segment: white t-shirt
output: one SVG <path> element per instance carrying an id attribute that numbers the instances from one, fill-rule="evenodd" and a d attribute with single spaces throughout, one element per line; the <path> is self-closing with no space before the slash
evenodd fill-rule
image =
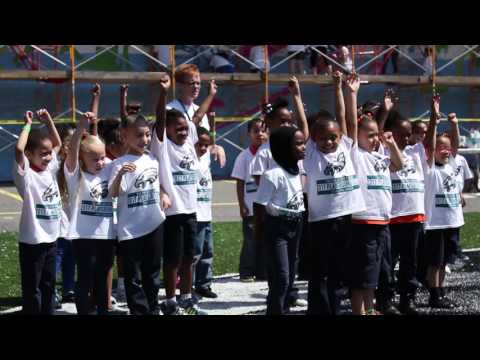
<path id="1" fill-rule="evenodd" d="M 266 212 L 272 216 L 291 217 L 299 217 L 305 209 L 304 207 L 302 185 L 300 175 L 292 175 L 277 165 L 274 168 L 267 170 L 261 178 L 255 202 L 266 207 Z"/>
<path id="2" fill-rule="evenodd" d="M 197 221 L 202 222 L 212 222 L 212 199 L 213 185 L 211 173 L 210 168 L 210 153 L 208 150 L 199 160 L 199 166 L 197 178 L 198 179 L 197 186 Z"/>
<path id="3" fill-rule="evenodd" d="M 278 166 L 272 155 L 269 141 L 260 146 L 257 151 L 257 152 L 253 161 L 252 175 L 259 176 L 263 174 L 267 170 Z M 302 159 L 298 160 L 298 165 L 301 175 L 306 175 Z"/>
<path id="4" fill-rule="evenodd" d="M 164 134 L 164 141 L 161 143 L 155 131 L 152 137 L 151 150 L 153 155 L 158 159 L 160 171 L 160 181 L 164 189 L 170 198 L 172 206 L 165 211 L 167 216 L 179 214 L 190 214 L 197 212 L 197 181 L 198 161 L 195 149 L 191 139 L 187 138 L 187 141 L 181 146 L 175 144 L 167 138 L 166 131 Z"/>
<path id="5" fill-rule="evenodd" d="M 306 46 L 304 45 L 287 45 L 287 51 L 290 52 L 305 51 Z"/>
<path id="6" fill-rule="evenodd" d="M 175 99 L 166 105 L 167 110 L 175 109 L 183 113 L 187 121 L 189 126 L 189 130 L 188 135 L 192 140 L 194 144 L 198 141 L 198 136 L 196 130 L 196 126 L 192 120 L 195 113 L 198 110 L 199 106 L 194 103 L 188 106 L 184 104 L 179 100 Z M 210 130 L 210 128 L 207 115 L 204 115 L 202 119 L 199 124 L 199 125 L 207 130 Z"/>
<path id="7" fill-rule="evenodd" d="M 270 67 L 270 62 L 268 58 L 266 64 L 265 63 L 265 50 L 263 45 L 259 45 L 261 46 L 253 46 L 250 50 L 249 59 L 254 63 L 262 70 L 269 69 Z M 256 69 L 255 67 L 251 66 L 252 69 Z"/>
<path id="8" fill-rule="evenodd" d="M 406 146 L 402 152 L 405 163 L 403 169 L 390 173 L 392 181 L 392 206 L 391 217 L 394 218 L 404 216 L 420 214 L 425 214 L 424 191 L 425 193 L 424 174 L 424 170 L 427 165 L 427 158 L 424 147 L 421 142 L 413 146 Z"/>
<path id="9" fill-rule="evenodd" d="M 94 175 L 80 170 L 78 162 L 76 167 L 73 172 L 69 172 L 65 163 L 64 171 L 70 196 L 71 214 L 71 219 L 67 239 L 115 239 L 115 235 L 113 221 L 113 206 L 111 194 L 108 185 L 113 167 L 113 162 L 106 158 L 105 166 L 99 173 Z"/>
<path id="10" fill-rule="evenodd" d="M 371 220 L 388 221 L 390 218 L 392 203 L 390 169 L 389 168 L 391 162 L 389 157 L 384 155 L 383 146 L 380 146 L 379 151 L 368 152 L 358 147 L 358 156 L 355 157 L 354 166 L 358 176 L 363 198 L 366 206 L 366 210 L 355 213 L 351 216 L 353 220 Z"/>
<path id="11" fill-rule="evenodd" d="M 358 157 L 358 146 L 353 146 L 353 141 L 344 135 L 341 140 L 335 152 L 325 154 L 317 150 L 316 145 L 310 138 L 306 145 L 306 155 L 303 163 L 307 174 L 306 188 L 308 196 L 309 216 L 309 222 L 314 222 L 343 216 L 366 210 L 365 204 L 360 187 L 359 181 L 353 163 L 352 158 Z"/>
<path id="12" fill-rule="evenodd" d="M 469 180 L 474 178 L 473 174 L 471 171 L 467 161 L 463 155 L 457 154 L 455 157 L 455 161 L 457 165 L 456 172 L 455 170 L 456 177 L 459 187 L 460 192 L 463 192 L 465 180 Z"/>
<path id="13" fill-rule="evenodd" d="M 134 163 L 137 169 L 133 172 L 124 174 L 120 184 L 120 193 L 118 198 L 117 217 L 118 215 L 117 236 L 119 241 L 127 240 L 141 237 L 154 231 L 165 219 L 165 215 L 160 206 L 159 195 L 160 195 L 159 166 L 158 162 L 151 154 L 145 154 L 138 156 L 128 154 L 113 160 L 113 167 L 109 183 L 110 188 L 118 172 L 125 163 Z"/>
<path id="14" fill-rule="evenodd" d="M 61 209 L 62 209 L 60 192 L 58 187 L 56 174 L 59 168 L 59 164 L 56 153 L 52 151 L 52 158 L 46 170 L 41 172 L 37 172 L 31 169 L 28 159 L 24 156 L 24 169 L 21 169 L 16 160 L 14 163 L 14 182 L 18 192 L 23 199 L 22 210 L 19 227 L 19 242 L 34 245 L 42 243 L 51 243 L 56 241 L 59 236 L 60 231 Z"/>
<path id="15" fill-rule="evenodd" d="M 425 178 L 425 192 L 426 228 L 428 230 L 451 228 L 456 228 L 464 225 L 464 221 L 459 188 L 455 173 L 457 165 L 453 157 L 450 157 L 449 162 L 441 167 L 434 164 L 430 167 L 426 167 Z"/>
<path id="16" fill-rule="evenodd" d="M 252 175 L 253 169 L 253 165 L 255 157 L 252 153 L 248 147 L 240 153 L 237 158 L 236 158 L 231 176 L 237 179 L 243 180 L 245 184 L 244 189 L 244 200 L 249 212 L 248 216 L 253 216 L 253 201 L 255 200 L 258 188 L 254 179 Z"/>

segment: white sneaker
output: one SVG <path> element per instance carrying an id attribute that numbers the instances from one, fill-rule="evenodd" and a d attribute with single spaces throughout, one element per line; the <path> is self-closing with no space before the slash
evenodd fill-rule
<path id="1" fill-rule="evenodd" d="M 129 314 L 129 309 L 127 308 L 121 307 L 117 305 L 113 305 L 112 303 L 112 309 L 107 312 L 112 315 L 125 315 Z"/>
<path id="2" fill-rule="evenodd" d="M 300 298 L 298 298 L 292 305 L 292 306 L 297 307 L 307 307 L 308 305 L 308 301 Z"/>
<path id="3" fill-rule="evenodd" d="M 449 274 L 451 273 L 451 270 L 449 266 L 447 264 L 445 267 L 445 272 Z"/>
<path id="4" fill-rule="evenodd" d="M 116 305 L 117 303 L 117 301 L 115 297 L 111 296 L 110 299 L 112 305 Z"/>

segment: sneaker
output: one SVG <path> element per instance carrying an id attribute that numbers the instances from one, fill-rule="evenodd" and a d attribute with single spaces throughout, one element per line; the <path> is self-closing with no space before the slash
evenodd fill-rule
<path id="1" fill-rule="evenodd" d="M 116 305 L 117 303 L 117 301 L 115 297 L 111 296 L 110 299 L 112 305 Z"/>
<path id="2" fill-rule="evenodd" d="M 363 314 L 361 315 L 374 316 L 378 316 L 385 315 L 380 312 L 374 309 L 371 309 L 367 311 Z"/>
<path id="3" fill-rule="evenodd" d="M 185 300 L 181 300 L 179 304 L 179 306 L 183 308 L 184 310 L 184 315 L 207 315 L 209 314 L 205 311 L 200 309 L 192 300 L 193 299 L 189 299 Z"/>
<path id="4" fill-rule="evenodd" d="M 108 314 L 111 315 L 128 315 L 129 313 L 129 312 L 128 308 L 124 308 L 117 305 L 113 305 L 112 303 L 112 308 L 108 310 Z"/>
<path id="5" fill-rule="evenodd" d="M 413 300 L 412 300 L 409 299 L 402 302 L 401 300 L 399 307 L 400 312 L 405 315 L 419 315 L 419 314 L 416 308 Z"/>
<path id="6" fill-rule="evenodd" d="M 195 292 L 199 295 L 206 298 L 216 298 L 219 296 L 214 292 L 213 292 L 210 286 L 206 287 L 203 287 L 195 288 Z"/>
<path id="7" fill-rule="evenodd" d="M 292 305 L 290 306 L 295 307 L 307 307 L 308 305 L 308 301 L 304 299 L 298 298 L 290 304 Z"/>
<path id="8" fill-rule="evenodd" d="M 400 311 L 390 302 L 386 302 L 388 303 L 378 305 L 378 310 L 384 315 L 390 316 L 391 315 L 401 315 Z"/>
<path id="9" fill-rule="evenodd" d="M 240 281 L 246 283 L 250 283 L 255 281 L 255 277 L 253 276 L 247 276 L 243 277 L 240 277 Z"/>
<path id="10" fill-rule="evenodd" d="M 160 304 L 160 308 L 163 314 L 166 315 L 183 315 L 183 309 L 180 308 L 177 303 L 173 304 L 167 304 L 167 302 L 165 301 Z"/>
<path id="11" fill-rule="evenodd" d="M 62 296 L 62 303 L 75 303 L 75 295 L 73 291 L 70 291 L 68 292 Z"/>
<path id="12" fill-rule="evenodd" d="M 121 303 L 125 303 L 127 302 L 126 297 L 125 288 L 118 288 L 118 287 L 116 288 L 115 297 L 117 302 Z"/>

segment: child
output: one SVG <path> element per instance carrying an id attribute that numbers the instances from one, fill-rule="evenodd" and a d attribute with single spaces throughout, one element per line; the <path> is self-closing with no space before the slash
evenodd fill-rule
<path id="1" fill-rule="evenodd" d="M 427 132 L 427 125 L 421 120 L 417 120 L 411 123 L 411 130 L 410 145 L 414 145 L 418 143 L 422 143 L 425 141 L 425 137 Z"/>
<path id="2" fill-rule="evenodd" d="M 68 234 L 70 213 L 69 208 L 69 195 L 64 173 L 63 171 L 58 171 L 57 176 L 58 185 L 62 202 L 62 212 L 60 226 L 60 234 L 57 240 L 56 273 L 57 278 L 60 271 L 62 272 L 62 295 L 61 302 L 67 303 L 74 302 L 75 276 L 75 260 L 73 254 L 71 241 L 66 239 Z M 71 139 L 75 129 L 72 124 L 65 124 L 57 128 L 62 142 L 62 146 L 59 153 L 60 163 L 59 168 L 62 169 L 68 153 Z M 61 305 L 57 295 L 56 296 L 56 308 L 60 309 Z"/>
<path id="3" fill-rule="evenodd" d="M 390 170 L 395 172 L 403 167 L 402 155 L 390 131 L 382 134 L 383 146 L 379 139 L 379 130 L 377 122 L 371 117 L 363 115 L 357 123 L 355 115 L 355 121 L 348 122 L 348 131 L 354 143 L 358 142 L 358 147 L 353 156 L 355 168 L 359 177 L 360 188 L 364 199 L 366 209 L 352 214 L 352 233 L 356 235 L 351 241 L 349 249 L 351 301 L 353 314 L 359 315 L 364 314 L 372 315 L 377 314 L 374 308 L 374 292 L 378 285 L 383 255 L 383 251 L 390 251 L 390 234 L 388 226 L 392 205 Z M 358 92 L 359 80 L 347 82 L 350 90 L 347 99 L 353 114 L 356 107 L 352 106 Z"/>
<path id="4" fill-rule="evenodd" d="M 273 131 L 270 138 L 272 155 L 277 165 L 269 169 L 262 175 L 257 195 L 255 202 L 260 205 L 265 213 L 265 243 L 268 254 L 267 260 L 269 292 L 267 298 L 267 315 L 282 315 L 289 312 L 290 303 L 289 294 L 292 290 L 296 273 L 296 265 L 298 245 L 302 230 L 302 214 L 304 210 L 302 184 L 298 162 L 305 157 L 305 137 L 301 131 L 290 127 L 282 127 Z"/>
<path id="5" fill-rule="evenodd" d="M 41 123 L 45 124 L 48 129 L 48 134 L 42 129 L 30 130 L 34 114 L 28 110 L 25 115 L 25 124 L 19 136 L 15 150 L 14 181 L 19 194 L 23 200 L 22 211 L 19 228 L 19 251 L 22 293 L 22 310 L 24 314 L 45 314 L 52 315 L 54 311 L 56 241 L 59 235 L 61 212 L 61 199 L 57 183 L 56 174 L 59 168 L 57 154 L 61 147 L 61 140 L 50 115 L 46 109 L 40 109 L 36 114 Z"/>
<path id="6" fill-rule="evenodd" d="M 159 181 L 159 165 L 157 160 L 146 151 L 151 141 L 150 125 L 146 118 L 140 114 L 134 114 L 126 117 L 122 122 L 122 136 L 128 149 L 127 153 L 114 161 L 114 167 L 109 183 L 112 197 L 118 197 L 118 216 L 117 235 L 119 242 L 119 250 L 124 262 L 124 273 L 127 304 L 132 315 L 159 314 L 158 295 L 160 284 L 160 274 L 163 239 L 163 225 L 165 218 L 164 209 L 170 207 L 170 202 Z"/>
<path id="7" fill-rule="evenodd" d="M 267 139 L 263 121 L 259 118 L 254 118 L 247 123 L 247 130 L 250 140 L 250 146 L 241 152 L 236 159 L 231 176 L 236 179 L 237 196 L 240 209 L 240 215 L 242 219 L 243 241 L 240 257 L 240 263 L 239 267 L 240 279 L 243 282 L 253 282 L 256 269 L 255 261 L 257 258 L 256 253 L 256 249 L 253 236 L 253 201 L 257 192 L 257 185 L 252 175 L 253 162 L 258 149 Z"/>
<path id="8" fill-rule="evenodd" d="M 312 267 L 308 287 L 308 314 L 334 315 L 339 314 L 340 298 L 338 292 L 341 284 L 345 279 L 345 271 L 343 267 L 346 262 L 347 246 L 351 236 L 351 214 L 362 211 L 366 209 L 353 163 L 352 156 L 356 149 L 351 139 L 347 137 L 347 128 L 345 122 L 345 116 L 339 116 L 338 122 L 331 118 L 324 118 L 317 120 L 313 127 L 313 132 L 306 145 L 306 153 L 304 165 L 307 176 L 306 188 L 308 196 L 308 207 L 311 238 L 310 243 L 310 252 Z M 347 114 L 351 122 L 356 122 L 356 88 L 358 80 L 349 79 L 348 93 L 352 100 Z M 308 127 L 305 133 L 308 140 L 309 135 Z"/>
<path id="9" fill-rule="evenodd" d="M 460 195 L 461 191 L 455 178 L 455 173 L 457 166 L 454 159 L 457 152 L 459 134 L 457 117 L 449 115 L 448 119 L 453 129 L 451 138 L 445 134 L 436 137 L 436 129 L 440 118 L 439 103 L 439 96 L 433 98 L 430 122 L 428 132 L 433 134 L 426 137 L 432 141 L 427 148 L 428 152 L 427 165 L 425 176 L 426 231 L 425 242 L 428 252 L 427 265 L 428 263 L 427 278 L 430 293 L 429 306 L 433 308 L 442 308 L 451 309 L 455 307 L 455 303 L 444 296 L 443 283 L 445 276 L 445 265 L 454 254 L 455 250 L 450 244 L 454 243 L 460 227 L 464 225 L 463 215 Z"/>
<path id="10" fill-rule="evenodd" d="M 176 110 L 166 110 L 165 101 L 167 92 L 170 86 L 170 78 L 166 75 L 161 79 L 160 86 L 161 91 L 158 102 L 154 137 L 152 141 L 152 152 L 157 158 L 160 164 L 160 178 L 165 190 L 172 201 L 172 206 L 166 210 L 165 233 L 164 264 L 165 287 L 167 300 L 160 305 L 164 315 L 177 315 L 182 313 L 181 307 L 186 314 L 197 315 L 205 314 L 194 303 L 191 295 L 193 270 L 193 261 L 195 253 L 195 240 L 197 233 L 197 180 L 198 160 L 192 140 L 189 136 L 188 123 L 183 114 Z M 176 288 L 177 274 L 180 275 L 180 301 L 177 305 L 176 296 Z"/>
<path id="11" fill-rule="evenodd" d="M 194 275 L 195 293 L 203 297 L 210 298 L 217 298 L 217 294 L 212 291 L 211 286 L 213 279 L 213 272 L 212 268 L 213 260 L 212 211 L 212 188 L 213 186 L 210 168 L 210 155 L 209 148 L 212 142 L 214 134 L 201 127 L 197 127 L 198 141 L 195 145 L 195 149 L 198 159 L 199 164 L 197 182 L 197 230 L 195 246 Z M 214 121 L 214 113 L 210 113 L 209 118 L 210 122 Z M 209 128 L 213 129 L 216 127 L 211 123 Z"/>
<path id="12" fill-rule="evenodd" d="M 107 278 L 109 270 L 113 264 L 114 248 L 113 210 L 111 193 L 108 188 L 108 182 L 110 178 L 112 169 L 112 163 L 105 155 L 105 146 L 99 138 L 88 134 L 89 126 L 94 123 L 95 114 L 87 111 L 77 125 L 77 129 L 73 135 L 65 163 L 64 170 L 70 196 L 71 220 L 67 238 L 71 240 L 78 267 L 77 276 L 77 285 L 75 295 L 77 311 L 78 315 L 87 315 L 91 313 L 91 303 L 90 296 L 94 295 L 98 314 L 103 315 L 108 314 L 108 293 Z"/>

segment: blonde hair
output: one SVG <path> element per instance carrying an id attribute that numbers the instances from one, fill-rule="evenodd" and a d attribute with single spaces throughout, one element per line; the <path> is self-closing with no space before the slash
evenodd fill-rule
<path id="1" fill-rule="evenodd" d="M 85 136 L 80 145 L 80 152 L 85 153 L 91 152 L 93 147 L 97 146 L 101 146 L 105 148 L 105 144 L 104 143 L 99 137 L 92 135 L 89 135 Z"/>

